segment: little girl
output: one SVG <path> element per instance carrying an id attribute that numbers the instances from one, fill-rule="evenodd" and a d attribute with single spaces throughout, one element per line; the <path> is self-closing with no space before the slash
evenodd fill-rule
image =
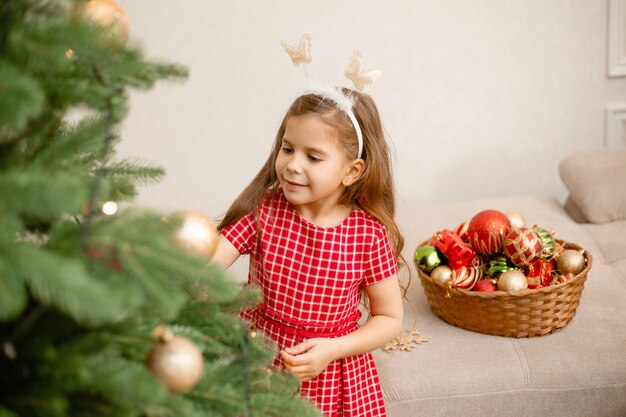
<path id="1" fill-rule="evenodd" d="M 385 410 L 377 373 L 370 351 L 381 347 L 400 331 L 403 313 L 400 288 L 396 277 L 403 240 L 394 221 L 394 193 L 389 154 L 377 108 L 369 95 L 346 89 L 340 91 L 332 89 L 334 93 L 305 94 L 297 98 L 287 112 L 278 131 L 271 154 L 258 174 L 233 203 L 219 226 L 220 234 L 213 261 L 227 268 L 242 254 L 250 254 L 249 282 L 260 286 L 263 301 L 257 306 L 242 312 L 242 316 L 276 342 L 281 351 L 276 361 L 301 379 L 300 392 L 328 416 L 385 416 Z M 359 305 L 362 289 L 369 299 L 370 317 L 361 328 L 356 323 L 361 316 Z M 351 110 L 340 104 L 342 100 L 350 100 Z"/>

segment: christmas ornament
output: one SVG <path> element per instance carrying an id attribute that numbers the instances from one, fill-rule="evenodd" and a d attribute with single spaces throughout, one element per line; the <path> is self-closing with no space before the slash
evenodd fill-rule
<path id="1" fill-rule="evenodd" d="M 501 252 L 504 239 L 511 229 L 510 223 L 505 214 L 495 210 L 484 210 L 473 217 L 470 221 L 468 228 L 468 235 L 469 241 L 472 246 L 478 253 L 488 256 Z"/>
<path id="2" fill-rule="evenodd" d="M 556 247 L 554 255 L 552 259 L 556 259 L 560 254 L 562 254 L 565 249 L 564 245 L 557 241 L 556 242 Z"/>
<path id="3" fill-rule="evenodd" d="M 172 392 L 179 393 L 187 392 L 197 384 L 203 373 L 203 357 L 199 348 L 190 340 L 182 336 L 176 336 L 168 329 L 162 326 L 158 326 L 152 334 L 160 338 L 159 342 L 150 350 L 147 360 L 147 364 L 150 370 L 156 377 L 164 382 Z"/>
<path id="4" fill-rule="evenodd" d="M 448 261 L 448 265 L 453 269 L 454 269 L 464 266 L 474 266 L 478 265 L 479 261 L 474 250 L 467 243 L 463 242 L 459 236 L 454 232 L 449 230 L 443 230 L 434 234 L 430 242 L 431 245 L 437 248 L 440 252 L 444 254 Z"/>
<path id="5" fill-rule="evenodd" d="M 463 266 L 453 270 L 451 277 L 450 282 L 452 286 L 458 288 L 471 290 L 474 286 L 482 277 L 482 270 L 477 267 L 467 267 Z"/>
<path id="6" fill-rule="evenodd" d="M 526 277 L 521 271 L 517 270 L 511 270 L 505 272 L 498 278 L 497 285 L 498 289 L 504 291 L 519 291 L 527 289 L 528 285 Z"/>
<path id="7" fill-rule="evenodd" d="M 432 280 L 436 283 L 442 286 L 446 286 L 450 281 L 452 274 L 452 270 L 449 266 L 445 265 L 441 265 L 432 270 L 430 276 Z"/>
<path id="8" fill-rule="evenodd" d="M 551 285 L 555 285 L 564 283 L 574 278 L 575 275 L 571 273 L 568 273 L 564 274 L 554 274 L 553 281 L 552 279 Z"/>
<path id="9" fill-rule="evenodd" d="M 467 233 L 468 231 L 469 221 L 465 221 L 467 222 L 462 223 L 458 226 L 457 227 L 455 231 L 462 241 L 469 243 L 469 238 Z"/>
<path id="10" fill-rule="evenodd" d="M 554 232 L 535 226 L 533 229 L 537 234 L 541 240 L 542 244 L 542 251 L 539 256 L 543 259 L 549 259 L 553 257 L 556 251 L 557 247 L 556 241 L 553 236 Z"/>
<path id="11" fill-rule="evenodd" d="M 211 219 L 199 211 L 191 210 L 186 210 L 176 214 L 182 218 L 182 225 L 176 234 L 175 238 L 177 243 L 182 247 L 188 249 L 201 256 L 210 257 L 212 256 L 216 248 L 218 232 Z"/>
<path id="12" fill-rule="evenodd" d="M 511 226 L 511 230 L 522 228 L 526 226 L 526 221 L 524 217 L 520 212 L 516 211 L 510 211 L 505 213 L 505 214 L 509 221 Z"/>
<path id="13" fill-rule="evenodd" d="M 85 247 L 82 252 L 89 258 L 93 259 L 98 260 L 105 266 L 110 269 L 118 271 L 122 269 L 123 266 L 118 256 L 117 251 L 114 247 L 109 246 L 105 247 Z"/>
<path id="14" fill-rule="evenodd" d="M 414 259 L 417 264 L 424 272 L 429 273 L 436 267 L 441 263 L 441 259 L 440 259 L 436 249 L 430 245 L 424 245 L 417 248 L 414 255 Z"/>
<path id="15" fill-rule="evenodd" d="M 390 342 L 386 344 L 382 347 L 383 351 L 402 350 L 407 351 L 411 351 L 416 345 L 429 341 L 421 335 L 420 329 L 412 328 L 401 333 L 397 336 Z"/>
<path id="16" fill-rule="evenodd" d="M 77 3 L 70 12 L 71 16 L 80 18 L 106 27 L 110 27 L 112 35 L 121 45 L 127 42 L 129 29 L 126 15 L 123 9 L 113 0 L 89 0 Z"/>
<path id="17" fill-rule="evenodd" d="M 528 283 L 528 287 L 532 289 L 544 287 L 551 285 L 553 280 L 553 274 L 555 267 L 553 260 L 548 260 L 538 259 L 525 267 L 525 273 Z"/>
<path id="18" fill-rule="evenodd" d="M 573 249 L 567 249 L 562 252 L 556 259 L 557 267 L 558 271 L 562 274 L 570 274 L 577 275 L 584 270 L 586 263 L 585 258 L 581 252 Z"/>
<path id="19" fill-rule="evenodd" d="M 517 266 L 520 267 L 527 265 L 540 257 L 542 250 L 542 243 L 540 238 L 534 230 L 526 228 L 522 228 L 511 231 L 504 240 L 504 252 L 508 259 Z"/>
<path id="20" fill-rule="evenodd" d="M 505 256 L 501 255 L 497 255 L 488 261 L 485 267 L 485 274 L 490 277 L 498 277 L 502 273 L 508 270 L 518 269 L 515 265 L 511 264 Z"/>
<path id="21" fill-rule="evenodd" d="M 473 288 L 473 291 L 482 292 L 492 292 L 497 290 L 498 288 L 493 282 L 491 279 L 482 279 L 477 282 Z"/>

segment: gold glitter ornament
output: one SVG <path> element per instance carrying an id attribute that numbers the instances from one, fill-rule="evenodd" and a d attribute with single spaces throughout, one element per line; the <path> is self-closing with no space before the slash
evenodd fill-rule
<path id="1" fill-rule="evenodd" d="M 430 275 L 431 279 L 437 284 L 445 287 L 450 281 L 452 274 L 452 270 L 449 266 L 445 265 L 440 265 L 433 269 Z"/>
<path id="2" fill-rule="evenodd" d="M 570 274 L 577 275 L 584 270 L 586 265 L 586 261 L 584 256 L 580 251 L 572 249 L 567 249 L 562 252 L 556 259 L 557 264 L 557 268 L 560 273 L 564 275 Z"/>
<path id="3" fill-rule="evenodd" d="M 165 383 L 172 392 L 179 393 L 183 393 L 188 391 L 196 385 L 202 376 L 203 372 L 203 357 L 201 351 L 192 341 L 185 337 L 175 335 L 168 329 L 160 325 L 153 331 L 153 335 L 157 336 L 160 340 L 150 351 L 147 358 L 147 365 L 153 375 Z"/>
<path id="4" fill-rule="evenodd" d="M 528 284 L 525 274 L 518 270 L 510 270 L 502 273 L 498 279 L 497 284 L 499 290 L 506 291 L 519 291 L 524 290 L 528 288 Z"/>

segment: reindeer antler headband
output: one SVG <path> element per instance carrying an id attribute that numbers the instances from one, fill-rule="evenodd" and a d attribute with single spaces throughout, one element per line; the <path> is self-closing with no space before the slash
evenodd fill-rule
<path id="1" fill-rule="evenodd" d="M 295 66 L 302 65 L 307 79 L 309 80 L 309 85 L 304 94 L 314 94 L 330 100 L 342 111 L 347 115 L 353 125 L 357 136 L 358 144 L 358 150 L 357 159 L 361 158 L 363 149 L 363 141 L 362 132 L 355 116 L 352 110 L 354 105 L 354 99 L 350 96 L 346 96 L 337 88 L 312 82 L 309 78 L 307 64 L 312 63 L 311 52 L 311 44 L 312 38 L 308 33 L 303 35 L 297 46 L 293 46 L 285 41 L 280 42 Z M 357 91 L 362 92 L 365 86 L 373 83 L 381 75 L 381 71 L 364 71 L 360 52 L 355 49 L 348 66 L 343 74 L 352 81 Z"/>

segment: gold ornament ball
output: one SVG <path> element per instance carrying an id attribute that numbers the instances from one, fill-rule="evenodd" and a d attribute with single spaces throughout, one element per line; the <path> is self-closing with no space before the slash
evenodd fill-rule
<path id="1" fill-rule="evenodd" d="M 498 279 L 497 284 L 499 290 L 506 291 L 519 291 L 524 290 L 528 288 L 528 284 L 525 274 L 518 270 L 509 270 L 502 273 Z"/>
<path id="2" fill-rule="evenodd" d="M 182 218 L 182 223 L 181 227 L 176 234 L 176 242 L 182 247 L 202 256 L 210 258 L 213 254 L 216 248 L 217 242 L 218 232 L 213 222 L 209 217 L 198 211 L 192 210 L 185 210 L 176 214 Z"/>
<path id="3" fill-rule="evenodd" d="M 505 213 L 506 217 L 508 218 L 511 225 L 511 229 L 513 230 L 522 228 L 526 226 L 526 221 L 524 217 L 520 212 L 516 211 L 510 211 Z"/>
<path id="4" fill-rule="evenodd" d="M 446 286 L 450 280 L 452 275 L 452 270 L 449 266 L 445 265 L 440 265 L 433 269 L 430 276 L 437 285 Z"/>
<path id="5" fill-rule="evenodd" d="M 585 269 L 586 262 L 585 258 L 581 252 L 573 249 L 567 249 L 562 252 L 556 259 L 557 265 L 557 269 L 563 274 L 570 274 L 577 275 Z"/>
<path id="6" fill-rule="evenodd" d="M 203 372 L 203 357 L 199 348 L 190 340 L 182 336 L 177 336 L 167 329 L 160 327 L 153 332 L 161 337 L 159 341 L 150 351 L 147 360 L 148 367 L 155 377 L 163 381 L 173 393 L 183 393 L 188 391 L 196 385 L 202 376 Z"/>
<path id="7" fill-rule="evenodd" d="M 115 38 L 119 40 L 121 44 L 127 43 L 129 28 L 127 18 L 123 9 L 113 0 L 88 0 L 76 4 L 70 12 L 73 17 L 78 17 L 105 27 L 110 27 Z"/>

